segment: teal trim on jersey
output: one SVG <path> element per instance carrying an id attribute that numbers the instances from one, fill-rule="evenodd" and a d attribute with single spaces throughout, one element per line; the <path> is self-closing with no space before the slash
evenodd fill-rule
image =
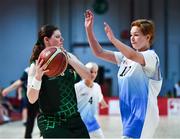
<path id="1" fill-rule="evenodd" d="M 77 79 L 77 75 L 75 71 L 74 70 L 74 74 L 75 82 Z"/>

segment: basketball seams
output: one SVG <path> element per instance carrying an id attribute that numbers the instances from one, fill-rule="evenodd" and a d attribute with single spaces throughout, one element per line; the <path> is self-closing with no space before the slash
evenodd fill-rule
<path id="1" fill-rule="evenodd" d="M 59 59 L 62 59 L 62 55 L 60 54 L 61 53 L 57 54 L 55 58 L 51 60 L 50 65 L 49 63 L 48 69 L 51 70 L 51 76 L 57 76 L 60 74 L 55 72 L 60 71 L 62 71 L 58 69 L 61 69 L 61 64 L 59 64 L 56 66 L 52 67 L 53 65 L 53 63 L 55 63 L 59 62 Z M 57 57 L 58 57 L 58 58 L 57 59 Z"/>
<path id="2" fill-rule="evenodd" d="M 48 48 L 47 48 L 41 52 L 40 57 L 40 58 L 44 60 L 44 64 L 46 69 L 49 69 L 49 72 L 45 73 L 48 77 L 52 77 L 61 76 L 59 75 L 63 76 L 66 69 L 68 65 L 68 57 L 66 52 L 57 47 L 50 47 Z"/>
<path id="3" fill-rule="evenodd" d="M 51 62 L 55 57 L 59 55 L 60 57 L 58 58 L 62 60 L 60 65 L 58 65 L 57 70 L 60 71 L 62 71 L 58 74 L 57 75 L 56 70 L 53 70 L 55 71 L 51 73 L 53 77 L 54 76 L 61 76 L 59 75 L 63 76 L 64 75 L 64 71 L 66 70 L 68 64 L 67 60 L 68 60 L 66 53 L 60 49 L 59 53 L 56 54 L 53 58 L 52 60 L 51 58 L 50 64 Z M 59 50 L 58 47 L 57 50 Z M 62 53 L 63 55 L 63 56 L 61 55 Z M 64 56 L 65 58 L 62 57 Z"/>
<path id="4" fill-rule="evenodd" d="M 62 52 L 61 49 L 57 49 L 56 47 L 56 50 L 50 57 L 45 64 L 46 64 L 46 69 L 50 63 L 55 57 L 55 56 L 61 52 Z"/>
<path id="5" fill-rule="evenodd" d="M 66 64 L 61 67 L 65 67 L 64 68 L 61 73 L 60 75 L 63 75 L 65 70 L 66 70 L 68 64 L 67 60 L 68 62 L 68 59 L 67 54 L 63 51 L 61 51 L 65 57 L 64 61 L 62 61 L 62 65 L 63 64 L 65 63 Z"/>

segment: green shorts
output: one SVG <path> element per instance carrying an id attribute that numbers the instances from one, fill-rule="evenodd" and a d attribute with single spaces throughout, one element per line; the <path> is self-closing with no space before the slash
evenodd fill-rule
<path id="1" fill-rule="evenodd" d="M 87 129 L 80 116 L 79 113 L 75 115 L 74 115 L 67 119 L 63 119 L 58 117 L 52 116 L 46 116 L 42 114 L 41 113 L 38 117 L 38 126 L 40 130 L 41 134 L 43 137 L 44 138 L 90 138 Z"/>

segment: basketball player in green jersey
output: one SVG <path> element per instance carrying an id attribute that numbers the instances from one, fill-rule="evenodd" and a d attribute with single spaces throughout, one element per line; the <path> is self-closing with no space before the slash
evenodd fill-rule
<path id="1" fill-rule="evenodd" d="M 38 35 L 38 39 L 33 49 L 33 52 L 30 61 L 31 63 L 28 75 L 28 84 L 27 95 L 30 102 L 31 103 L 39 102 L 40 112 L 37 123 L 43 137 L 46 138 L 89 138 L 89 135 L 87 129 L 82 120 L 78 111 L 77 106 L 77 101 L 75 92 L 74 85 L 77 82 L 76 79 L 78 73 L 83 79 L 90 79 L 91 77 L 90 71 L 73 55 L 67 52 L 69 56 L 68 61 L 68 66 L 64 73 L 64 75 L 51 78 L 44 74 L 49 71 L 45 69 L 45 65 L 41 64 L 44 62 L 38 59 L 40 52 L 45 48 L 53 46 L 57 46 L 63 49 L 63 39 L 60 30 L 56 27 L 52 25 L 44 25 L 40 30 Z"/>

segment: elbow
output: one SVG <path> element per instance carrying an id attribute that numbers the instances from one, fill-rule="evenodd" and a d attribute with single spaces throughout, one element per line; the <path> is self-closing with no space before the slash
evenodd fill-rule
<path id="1" fill-rule="evenodd" d="M 27 96 L 28 98 L 29 103 L 33 104 L 37 101 L 36 100 L 29 96 Z"/>
<path id="2" fill-rule="evenodd" d="M 101 49 L 97 51 L 94 51 L 94 55 L 99 58 L 101 58 L 103 53 L 103 49 Z"/>
<path id="3" fill-rule="evenodd" d="M 132 56 L 130 55 L 126 55 L 126 58 L 132 60 Z"/>
<path id="4" fill-rule="evenodd" d="M 34 97 L 34 92 L 31 93 L 28 89 L 27 94 L 27 96 L 29 103 L 34 104 L 36 101 L 37 100 L 35 96 Z"/>
<path id="5" fill-rule="evenodd" d="M 92 53 L 93 51 L 93 56 L 94 54 L 97 58 L 99 54 L 99 52 L 98 51 L 94 51 L 93 49 Z"/>
<path id="6" fill-rule="evenodd" d="M 131 54 L 127 54 L 126 57 L 127 59 L 134 60 L 134 55 Z"/>
<path id="7" fill-rule="evenodd" d="M 101 53 L 94 53 L 95 56 L 99 58 L 101 57 Z"/>
<path id="8" fill-rule="evenodd" d="M 36 101 L 30 98 L 28 98 L 28 101 L 32 104 L 34 104 Z"/>

